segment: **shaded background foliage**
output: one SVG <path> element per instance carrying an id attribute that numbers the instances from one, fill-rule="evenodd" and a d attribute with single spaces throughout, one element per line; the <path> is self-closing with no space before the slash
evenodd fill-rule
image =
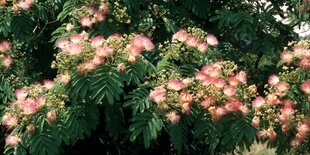
<path id="1" fill-rule="evenodd" d="M 309 2 L 297 0 L 272 0 L 267 3 L 250 0 L 246 1 L 240 0 L 225 0 L 221 1 L 205 0 L 107 0 L 103 1 L 97 0 L 34 0 L 33 6 L 27 11 L 21 10 L 17 13 L 13 12 L 11 6 L 5 7 L 0 5 L 0 40 L 7 39 L 13 42 L 14 65 L 11 70 L 1 73 L 1 95 L 1 101 L 0 110 L 12 99 L 13 89 L 44 79 L 53 79 L 58 72 L 50 67 L 57 50 L 53 44 L 60 38 L 67 37 L 66 28 L 67 23 L 79 23 L 79 14 L 76 10 L 86 4 L 99 4 L 107 1 L 110 5 L 110 11 L 105 22 L 99 23 L 91 29 L 86 29 L 91 36 L 102 35 L 106 37 L 115 33 L 127 34 L 134 33 L 143 34 L 151 38 L 154 43 L 162 43 L 166 40 L 170 40 L 173 33 L 177 32 L 179 28 L 198 27 L 217 36 L 221 43 L 217 48 L 211 48 L 212 54 L 205 58 L 206 62 L 199 64 L 183 64 L 179 61 L 175 61 L 178 70 L 183 70 L 183 74 L 193 74 L 194 70 L 200 69 L 204 63 L 211 61 L 215 58 L 234 61 L 243 70 L 248 70 L 250 84 L 257 83 L 259 91 L 263 91 L 264 82 L 271 73 L 277 72 L 278 55 L 289 41 L 299 39 L 299 35 L 294 32 L 294 27 L 300 25 L 304 22 L 309 22 Z M 107 95 L 112 95 L 112 99 L 101 105 L 95 105 L 99 110 L 99 124 L 87 139 L 74 139 L 75 142 L 68 146 L 63 146 L 61 153 L 68 154 L 84 154 L 94 150 L 109 152 L 113 154 L 121 154 L 164 153 L 168 154 L 177 152 L 186 154 L 195 153 L 205 154 L 206 147 L 213 152 L 228 152 L 234 149 L 235 143 L 251 142 L 256 138 L 249 134 L 242 138 L 246 140 L 236 142 L 230 137 L 219 141 L 220 133 L 228 135 L 235 131 L 231 125 L 234 117 L 228 117 L 215 129 L 222 129 L 211 133 L 216 137 L 207 137 L 211 141 L 205 142 L 198 133 L 194 136 L 192 130 L 203 128 L 212 128 L 218 124 L 206 124 L 195 122 L 196 118 L 208 119 L 203 112 L 197 112 L 202 109 L 193 106 L 193 116 L 186 117 L 176 126 L 164 126 L 160 116 L 160 111 L 150 110 L 154 106 L 148 98 L 150 88 L 148 84 L 141 86 L 145 80 L 151 81 L 151 66 L 160 64 L 164 67 L 174 67 L 169 65 L 165 65 L 158 51 L 155 52 L 143 54 L 144 61 L 139 63 L 150 63 L 148 68 L 141 68 L 132 66 L 132 77 L 126 77 L 125 81 L 116 71 L 112 71 L 114 80 L 120 90 Z M 68 90 L 73 105 L 86 97 L 86 102 L 101 102 L 103 98 L 95 96 L 89 89 L 90 85 L 79 78 L 95 79 L 98 74 L 111 73 L 103 68 L 86 77 L 74 76 Z M 134 132 L 135 121 L 144 118 L 146 124 L 153 121 L 159 125 L 150 139 L 144 140 L 129 133 Z M 288 18 L 290 22 L 286 25 L 274 18 L 275 15 Z M 252 134 L 256 131 L 250 127 L 245 128 Z M 170 145 L 170 140 L 176 146 L 177 151 Z M 237 126 L 245 122 L 236 121 Z M 287 6 L 286 12 L 280 7 Z M 170 139 L 169 135 L 177 135 Z M 2 147 L 5 143 L 1 138 Z M 232 129 L 226 132 L 227 127 Z M 0 134 L 5 135 L 2 129 Z M 150 148 L 144 149 L 143 145 Z M 229 142 L 233 144 L 223 145 Z M 235 130 L 243 130 L 239 128 Z"/>

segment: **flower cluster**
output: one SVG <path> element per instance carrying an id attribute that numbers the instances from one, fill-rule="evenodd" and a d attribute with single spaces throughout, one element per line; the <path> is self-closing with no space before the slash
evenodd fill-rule
<path id="1" fill-rule="evenodd" d="M 187 114 L 191 112 L 191 105 L 194 103 L 198 103 L 204 108 L 208 110 L 214 120 L 218 121 L 229 112 L 234 113 L 241 112 L 242 116 L 247 116 L 249 112 L 249 106 L 251 99 L 256 96 L 256 85 L 247 86 L 247 76 L 245 71 L 237 71 L 237 67 L 234 63 L 227 61 L 221 62 L 223 61 L 212 64 L 208 64 L 203 67 L 201 71 L 197 72 L 193 78 L 182 78 L 179 76 L 164 76 L 169 77 L 168 80 L 160 79 L 157 86 L 150 92 L 149 97 L 157 104 L 158 108 L 167 112 L 167 116 L 172 123 L 176 123 L 179 118 L 176 108 Z"/>
<path id="2" fill-rule="evenodd" d="M 252 123 L 255 127 L 268 126 L 268 129 L 262 129 L 256 134 L 260 137 L 267 137 L 272 141 L 276 140 L 277 135 L 274 130 L 277 126 L 281 126 L 281 132 L 288 136 L 293 135 L 291 139 L 291 145 L 296 146 L 304 142 L 306 138 L 310 133 L 310 114 L 306 111 L 309 111 L 310 95 L 309 63 L 310 53 L 309 49 L 310 45 L 308 41 L 301 41 L 295 44 L 291 43 L 293 51 L 287 49 L 280 54 L 281 60 L 286 66 L 283 67 L 285 70 L 277 75 L 275 74 L 270 75 L 268 79 L 268 85 L 265 86 L 267 89 L 265 98 L 259 96 L 252 102 L 252 106 L 255 111 Z"/>
<path id="3" fill-rule="evenodd" d="M 208 34 L 204 31 L 202 29 L 193 27 L 194 28 L 190 27 L 185 30 L 186 29 L 181 29 L 172 36 L 172 40 L 171 41 L 167 41 L 162 44 L 159 45 L 159 50 L 161 51 L 161 55 L 172 60 L 176 60 L 185 63 L 189 62 L 194 63 L 201 65 L 205 65 L 204 57 L 207 57 L 210 53 L 205 54 L 207 51 L 212 51 L 212 49 L 210 50 L 210 46 L 214 46 L 218 45 L 218 41 L 216 37 L 212 34 Z"/>
<path id="4" fill-rule="evenodd" d="M 3 67 L 6 69 L 10 68 L 11 64 L 12 66 L 13 60 L 9 55 L 9 52 L 12 48 L 12 44 L 8 41 L 7 40 L 3 40 L 1 41 L 0 42 L 0 62 L 2 62 Z"/>
<path id="5" fill-rule="evenodd" d="M 142 35 L 126 35 L 114 34 L 105 39 L 104 36 L 97 36 L 89 39 L 89 35 L 84 31 L 79 34 L 72 34 L 67 38 L 63 38 L 57 41 L 56 45 L 61 51 L 56 57 L 56 62 L 53 63 L 53 67 L 57 66 L 59 71 L 61 74 L 60 79 L 67 81 L 64 79 L 70 79 L 70 77 L 62 75 L 69 75 L 70 71 L 74 70 L 76 67 L 80 74 L 85 74 L 95 69 L 99 66 L 103 64 L 117 64 L 120 71 L 124 71 L 126 67 L 123 62 L 128 62 L 132 64 L 136 62 L 142 51 L 152 51 L 155 47 L 155 46 L 150 39 Z M 122 59 L 115 59 L 120 58 Z"/>
<path id="6" fill-rule="evenodd" d="M 14 12 L 18 12 L 20 9 L 25 10 L 29 10 L 33 4 L 34 3 L 33 0 L 16 0 L 15 2 L 14 0 L 13 6 L 12 8 Z M 0 0 L 0 6 L 4 6 L 8 4 L 10 3 L 7 3 L 7 0 Z"/>
<path id="7" fill-rule="evenodd" d="M 106 18 L 106 14 L 108 14 L 109 10 L 109 5 L 105 3 L 104 3 L 100 5 L 98 9 L 93 6 L 89 5 L 86 5 L 85 7 L 87 11 L 87 14 L 82 17 L 81 16 L 80 23 L 83 27 L 87 27 L 91 28 L 94 24 L 104 21 Z"/>
<path id="8" fill-rule="evenodd" d="M 64 93 L 62 89 L 59 89 L 61 86 L 49 80 L 45 80 L 42 84 L 38 83 L 32 85 L 28 87 L 24 87 L 16 90 L 15 95 L 16 100 L 9 105 L 5 110 L 5 112 L 2 118 L 2 124 L 7 130 L 6 144 L 12 147 L 16 147 L 21 140 L 20 134 L 26 130 L 30 135 L 34 132 L 36 127 L 34 122 L 39 116 L 43 116 L 48 124 L 51 124 L 56 121 L 57 117 L 57 113 L 64 107 L 67 97 Z"/>

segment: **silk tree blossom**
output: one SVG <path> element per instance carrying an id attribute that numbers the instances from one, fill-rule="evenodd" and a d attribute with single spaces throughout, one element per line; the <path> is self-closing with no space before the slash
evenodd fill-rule
<path id="1" fill-rule="evenodd" d="M 288 120 L 293 117 L 293 116 L 297 111 L 297 110 L 293 108 L 293 103 L 294 105 L 293 101 L 287 99 L 287 100 L 282 101 L 284 102 L 284 106 L 280 109 L 281 114 L 279 116 L 280 119 L 282 123 L 288 122 L 286 121 Z"/>
<path id="2" fill-rule="evenodd" d="M 217 78 L 213 81 L 213 85 L 219 89 L 221 89 L 226 85 L 226 81 L 222 79 L 217 79 Z"/>
<path id="3" fill-rule="evenodd" d="M 282 52 L 280 56 L 281 60 L 285 63 L 291 63 L 293 59 L 293 55 L 288 51 L 283 51 L 285 52 Z"/>
<path id="4" fill-rule="evenodd" d="M 239 72 L 235 75 L 239 82 L 243 83 L 244 84 L 248 83 L 247 82 L 247 75 L 245 71 L 241 71 Z"/>
<path id="5" fill-rule="evenodd" d="M 193 95 L 187 92 L 181 92 L 181 94 L 179 96 L 179 102 L 181 106 L 183 112 L 186 112 L 184 113 L 189 114 L 190 110 L 190 107 L 193 101 Z"/>
<path id="6" fill-rule="evenodd" d="M 103 62 L 105 62 L 103 57 L 96 55 L 95 56 L 95 57 L 90 61 L 96 65 L 100 65 L 105 63 Z"/>
<path id="7" fill-rule="evenodd" d="M 36 112 L 37 112 L 38 109 L 36 101 L 33 99 L 29 98 L 25 100 L 20 106 L 23 111 L 24 114 L 26 115 L 30 115 Z"/>
<path id="8" fill-rule="evenodd" d="M 61 74 L 57 75 L 57 80 L 58 78 L 59 82 L 63 84 L 63 85 L 67 85 L 71 79 L 70 75 L 67 73 L 63 74 Z"/>
<path id="9" fill-rule="evenodd" d="M 10 68 L 13 62 L 13 59 L 9 56 L 5 56 L 7 57 L 4 57 L 3 61 L 3 65 L 6 69 Z"/>
<path id="10" fill-rule="evenodd" d="M 6 144 L 12 147 L 16 147 L 21 140 L 19 136 L 17 135 L 8 135 L 5 139 Z"/>
<path id="11" fill-rule="evenodd" d="M 178 115 L 176 110 L 168 112 L 165 116 L 170 120 L 172 124 L 177 124 L 175 123 L 179 122 L 180 118 L 180 116 Z"/>
<path id="12" fill-rule="evenodd" d="M 234 86 L 230 85 L 226 85 L 223 90 L 224 94 L 229 97 L 231 97 L 235 95 L 237 91 L 237 90 Z"/>
<path id="13" fill-rule="evenodd" d="M 123 63 L 119 63 L 121 64 L 118 64 L 117 68 L 118 72 L 121 72 L 122 73 L 126 71 L 126 65 Z"/>
<path id="14" fill-rule="evenodd" d="M 25 100 L 25 98 L 26 98 L 28 94 L 26 90 L 23 88 L 19 88 L 21 89 L 16 89 L 14 94 L 18 101 L 19 100 Z"/>
<path id="15" fill-rule="evenodd" d="M 282 81 L 278 83 L 277 83 L 275 87 L 276 87 L 276 91 L 277 95 L 281 96 L 285 96 L 287 93 L 289 89 L 289 84 L 283 81 Z"/>
<path id="16" fill-rule="evenodd" d="M 265 101 L 263 97 L 259 96 L 257 97 L 256 98 L 256 99 L 252 101 L 252 105 L 254 109 L 258 109 L 264 105 L 265 105 Z"/>
<path id="17" fill-rule="evenodd" d="M 49 90 L 53 88 L 54 88 L 55 84 L 52 80 L 44 80 L 43 83 L 43 87 Z"/>
<path id="18" fill-rule="evenodd" d="M 6 127 L 7 129 L 11 129 L 17 127 L 18 123 L 18 121 L 16 117 L 9 113 L 5 113 L 3 117 L 2 118 L 2 125 Z"/>
<path id="19" fill-rule="evenodd" d="M 254 127 L 259 127 L 260 122 L 260 118 L 256 116 L 254 116 L 251 123 Z"/>
<path id="20" fill-rule="evenodd" d="M 303 57 L 299 63 L 299 65 L 301 68 L 308 69 L 310 68 L 310 56 L 305 56 L 307 57 Z"/>
<path id="21" fill-rule="evenodd" d="M 274 74 L 273 74 L 271 75 L 270 75 L 268 79 L 268 83 L 273 86 L 275 86 L 278 82 L 279 84 L 280 80 L 278 76 Z"/>
<path id="22" fill-rule="evenodd" d="M 65 47 L 64 52 L 69 55 L 78 56 L 82 53 L 83 48 L 80 44 L 74 43 L 70 43 Z"/>
<path id="23" fill-rule="evenodd" d="M 227 111 L 225 107 L 223 106 L 216 107 L 214 106 L 210 106 L 212 107 L 208 108 L 209 113 L 210 113 L 213 120 L 218 121 L 224 116 L 227 114 Z"/>
<path id="24" fill-rule="evenodd" d="M 293 53 L 295 57 L 300 58 L 302 58 L 304 56 L 308 56 L 310 52 L 310 51 L 309 51 L 305 48 L 299 45 L 297 45 L 293 47 L 293 49 L 294 53 Z"/>
<path id="25" fill-rule="evenodd" d="M 108 45 L 104 45 L 103 47 L 100 47 L 95 51 L 96 55 L 104 57 L 108 57 L 113 55 L 114 51 L 114 49 L 109 47 Z"/>
<path id="26" fill-rule="evenodd" d="M 207 37 L 207 43 L 212 46 L 217 46 L 218 45 L 218 41 L 216 37 L 212 34 L 208 34 Z"/>
<path id="27" fill-rule="evenodd" d="M 58 40 L 57 40 L 55 44 L 56 46 L 57 47 L 61 49 L 64 49 L 70 42 L 68 38 L 62 38 Z"/>
<path id="28" fill-rule="evenodd" d="M 83 27 L 87 27 L 91 28 L 93 24 L 91 17 L 87 16 L 85 16 L 81 18 L 80 23 Z"/>
<path id="29" fill-rule="evenodd" d="M 230 85 L 235 86 L 237 86 L 239 83 L 239 81 L 236 76 L 231 76 L 227 78 L 228 81 Z"/>
<path id="30" fill-rule="evenodd" d="M 208 96 L 204 101 L 199 104 L 206 109 L 207 109 L 216 101 L 216 97 L 214 96 Z"/>
<path id="31" fill-rule="evenodd" d="M 74 43 L 79 43 L 83 40 L 83 36 L 80 34 L 72 34 L 70 37 L 70 41 Z"/>
<path id="32" fill-rule="evenodd" d="M 103 44 L 105 40 L 103 36 L 97 36 L 91 39 L 91 45 L 95 47 L 99 47 L 103 45 L 101 44 Z"/>
<path id="33" fill-rule="evenodd" d="M 167 88 L 171 90 L 178 91 L 182 90 L 183 88 L 184 90 L 185 85 L 184 87 L 184 83 L 181 82 L 176 79 L 172 79 L 168 81 L 167 84 Z"/>
<path id="34" fill-rule="evenodd" d="M 129 55 L 128 59 L 127 59 L 129 63 L 134 64 L 136 61 L 136 57 L 131 55 Z"/>
<path id="35" fill-rule="evenodd" d="M 199 42 L 197 45 L 197 48 L 199 52 L 204 53 L 208 50 L 209 45 L 208 44 L 203 42 Z"/>
<path id="36" fill-rule="evenodd" d="M 151 99 L 152 100 L 156 103 L 158 104 L 162 102 L 166 101 L 166 89 L 162 86 L 157 86 L 159 87 L 155 87 L 155 89 L 150 92 L 149 96 Z"/>
<path id="37" fill-rule="evenodd" d="M 302 122 L 298 122 L 298 123 L 296 128 L 298 133 L 306 135 L 310 133 L 310 124 L 308 123 Z"/>
<path id="38" fill-rule="evenodd" d="M 4 40 L 0 42 L 0 53 L 3 52 L 1 53 L 5 53 L 10 50 L 11 50 L 12 46 L 12 45 L 9 41 L 5 40 Z"/>
<path id="39" fill-rule="evenodd" d="M 278 97 L 277 95 L 273 94 L 268 94 L 266 98 L 266 101 L 267 105 L 276 105 L 281 103 L 281 102 Z"/>
<path id="40" fill-rule="evenodd" d="M 57 114 L 55 110 L 51 110 L 53 111 L 49 111 L 46 116 L 47 116 L 47 121 L 49 124 L 53 124 L 51 123 L 55 122 L 56 118 L 57 118 Z"/>
<path id="41" fill-rule="evenodd" d="M 172 38 L 173 40 L 177 40 L 181 42 L 184 42 L 188 39 L 189 35 L 184 29 L 180 29 L 177 33 L 174 34 Z"/>
<path id="42" fill-rule="evenodd" d="M 22 9 L 24 10 L 28 10 L 33 4 L 33 0 L 21 0 L 17 2 L 17 6 Z"/>
<path id="43" fill-rule="evenodd" d="M 289 124 L 291 123 L 286 123 L 288 122 L 285 123 L 281 125 L 281 129 L 283 133 L 286 133 L 292 129 L 291 125 Z"/>
<path id="44" fill-rule="evenodd" d="M 310 79 L 308 79 L 308 80 L 304 82 L 301 86 L 301 90 L 305 93 L 309 95 L 310 95 Z"/>
<path id="45" fill-rule="evenodd" d="M 186 41 L 186 44 L 191 47 L 197 47 L 199 42 L 200 41 L 196 38 L 198 37 L 193 36 L 189 36 Z"/>
<path id="46" fill-rule="evenodd" d="M 228 112 L 235 112 L 240 111 L 241 107 L 243 106 L 242 102 L 238 101 L 240 100 L 234 99 L 233 99 L 229 100 L 229 101 L 225 103 L 225 107 Z"/>

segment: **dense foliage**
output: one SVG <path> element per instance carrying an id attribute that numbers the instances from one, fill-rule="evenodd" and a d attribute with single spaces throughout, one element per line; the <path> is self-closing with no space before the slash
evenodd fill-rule
<path id="1" fill-rule="evenodd" d="M 255 141 L 267 142 L 269 147 L 276 148 L 277 154 L 309 154 L 310 136 L 310 46 L 309 35 L 302 38 L 293 30 L 310 22 L 310 0 L 272 0 L 267 2 L 261 1 L 226 0 L 222 1 L 202 0 L 31 0 L 0 0 L 0 89 L 1 143 L 0 151 L 6 154 L 87 154 L 105 152 L 113 154 L 140 154 L 144 153 L 177 154 L 214 154 L 237 153 L 250 148 Z M 283 22 L 275 17 L 283 18 Z"/>

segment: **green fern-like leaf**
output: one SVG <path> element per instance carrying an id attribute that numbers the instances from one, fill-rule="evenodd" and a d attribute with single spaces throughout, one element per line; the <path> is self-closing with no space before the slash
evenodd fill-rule
<path id="1" fill-rule="evenodd" d="M 125 131 L 124 128 L 124 117 L 123 112 L 120 106 L 116 104 L 110 105 L 111 104 L 106 104 L 105 107 L 105 116 L 106 126 L 111 137 L 112 136 L 117 136 L 123 132 Z"/>
<path id="2" fill-rule="evenodd" d="M 100 104 L 98 103 L 107 102 L 112 105 L 115 101 L 120 99 L 119 95 L 123 92 L 123 81 L 121 77 L 120 78 L 120 74 L 115 68 L 108 66 L 104 66 L 94 72 L 94 76 L 91 81 L 92 94 L 92 98 L 95 99 L 95 103 Z"/>
<path id="3" fill-rule="evenodd" d="M 77 99 L 87 99 L 86 96 L 88 92 L 89 94 L 90 88 L 90 76 L 88 75 L 85 76 L 81 75 L 77 74 L 79 73 L 74 73 L 70 82 L 70 83 L 68 87 L 69 95 L 71 98 L 72 99 L 71 102 L 75 103 L 79 100 Z"/>
<path id="4" fill-rule="evenodd" d="M 127 86 L 128 85 L 131 83 L 135 85 L 138 85 L 139 84 L 144 80 L 146 72 L 146 66 L 140 62 L 136 62 L 135 64 L 129 65 L 130 66 L 126 68 L 126 76 L 124 76 Z"/>
<path id="5" fill-rule="evenodd" d="M 129 92 L 127 96 L 125 96 L 126 103 L 125 101 L 124 106 L 125 107 L 131 107 L 131 108 L 133 111 L 133 115 L 137 114 L 137 112 L 143 113 L 143 112 L 151 107 L 152 103 L 149 99 L 149 87 L 145 85 L 142 85 L 140 86 L 132 91 L 133 92 Z"/>
<path id="6" fill-rule="evenodd" d="M 186 123 L 183 123 L 185 122 L 181 120 L 181 121 L 174 125 L 170 125 L 170 127 L 168 129 L 168 134 L 169 132 L 171 142 L 178 151 L 179 155 L 181 153 L 183 148 L 187 148 L 187 141 L 188 127 Z"/>
<path id="7" fill-rule="evenodd" d="M 144 145 L 147 149 L 150 145 L 151 141 L 152 140 L 156 139 L 163 126 L 163 124 L 162 120 L 159 115 L 158 112 L 154 111 L 153 112 L 149 111 L 146 111 L 142 113 L 139 113 L 132 118 L 133 123 L 131 124 L 129 129 L 131 133 L 130 138 L 131 141 L 135 141 L 139 136 L 142 136 L 143 138 Z"/>

